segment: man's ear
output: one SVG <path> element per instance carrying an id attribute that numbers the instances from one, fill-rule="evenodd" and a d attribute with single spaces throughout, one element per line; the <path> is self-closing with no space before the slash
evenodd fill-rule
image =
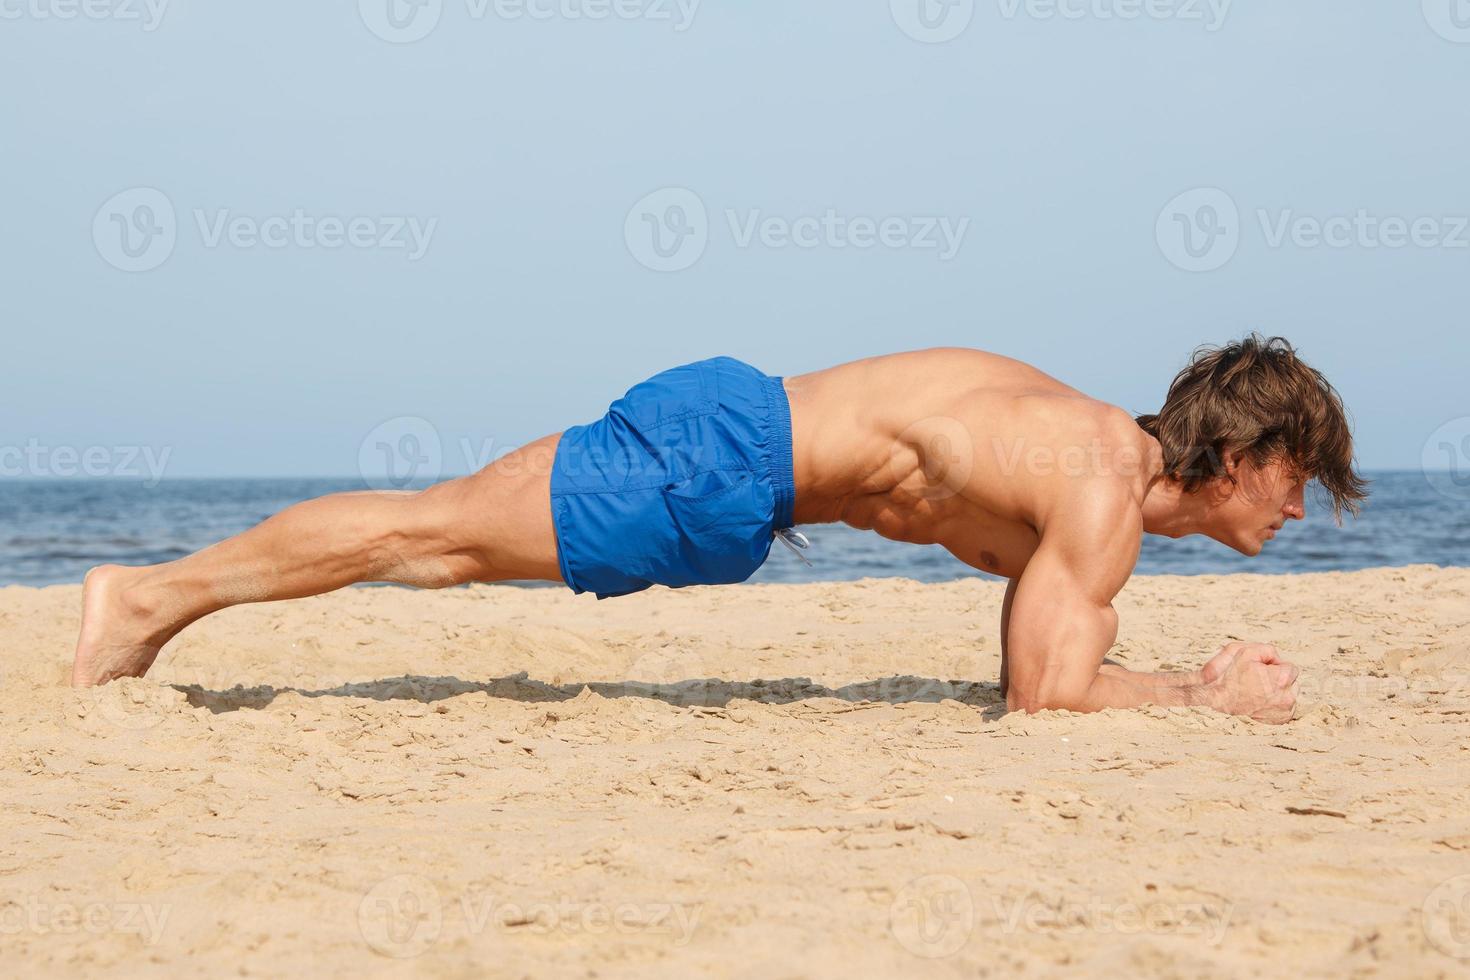
<path id="1" fill-rule="evenodd" d="M 1238 477 L 1246 454 L 1242 451 L 1225 451 L 1220 459 L 1224 471 L 1208 481 L 1212 502 L 1217 505 L 1222 504 L 1232 498 L 1239 486 Z"/>

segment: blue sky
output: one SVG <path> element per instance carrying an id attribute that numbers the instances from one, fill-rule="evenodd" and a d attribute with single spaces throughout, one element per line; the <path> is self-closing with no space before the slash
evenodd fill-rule
<path id="1" fill-rule="evenodd" d="M 792 4 L 659 0 L 342 0 L 333 4 L 98 0 L 79 16 L 70 0 L 0 0 L 0 123 L 7 229 L 0 241 L 7 379 L 0 391 L 0 446 L 166 448 L 170 475 L 350 475 L 374 427 L 404 416 L 425 419 L 442 442 L 445 469 L 597 415 L 628 385 L 675 362 L 726 352 L 783 375 L 890 350 L 954 343 L 1007 353 L 1133 411 L 1153 410 L 1192 347 L 1255 329 L 1287 336 L 1340 388 L 1356 420 L 1361 462 L 1370 467 L 1416 467 L 1431 432 L 1470 413 L 1466 389 L 1470 190 L 1470 4 L 1168 0 L 957 0 L 873 0 Z"/>

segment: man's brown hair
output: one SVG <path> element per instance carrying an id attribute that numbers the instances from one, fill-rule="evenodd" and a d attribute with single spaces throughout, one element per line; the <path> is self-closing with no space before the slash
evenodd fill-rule
<path id="1" fill-rule="evenodd" d="M 1138 425 L 1161 442 L 1166 474 L 1181 481 L 1186 491 L 1195 492 L 1209 479 L 1227 475 L 1224 462 L 1228 455 L 1242 451 L 1256 465 L 1283 458 L 1304 476 L 1316 480 L 1330 497 L 1336 518 L 1345 510 L 1355 515 L 1367 493 L 1367 482 L 1355 471 L 1351 431 L 1340 396 L 1321 373 L 1304 363 L 1287 340 L 1253 333 L 1242 340 L 1219 347 L 1200 347 L 1170 385 L 1164 406 L 1158 413 L 1137 416 Z"/>

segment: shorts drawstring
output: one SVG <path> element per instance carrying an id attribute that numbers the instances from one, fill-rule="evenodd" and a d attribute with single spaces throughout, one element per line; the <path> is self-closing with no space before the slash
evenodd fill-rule
<path id="1" fill-rule="evenodd" d="M 814 567 L 813 562 L 803 553 L 811 547 L 809 539 L 801 532 L 789 527 L 774 530 L 774 534 L 777 540 L 781 541 L 786 547 L 809 567 Z"/>

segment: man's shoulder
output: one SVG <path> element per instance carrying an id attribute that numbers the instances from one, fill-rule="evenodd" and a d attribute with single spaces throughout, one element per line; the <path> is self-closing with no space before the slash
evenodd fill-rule
<path id="1" fill-rule="evenodd" d="M 853 363 L 860 363 L 907 371 L 932 367 L 983 366 L 991 370 L 1004 369 L 1042 374 L 1035 366 L 1000 353 L 977 348 L 954 346 L 940 346 L 906 350 L 877 355 Z"/>
<path id="2" fill-rule="evenodd" d="M 1087 428 L 1090 434 L 1115 447 L 1130 446 L 1142 449 L 1147 444 L 1147 436 L 1139 426 L 1134 416 L 1122 408 L 1096 399 L 1087 398 L 1084 405 L 1078 406 L 1079 423 Z"/>
<path id="3" fill-rule="evenodd" d="M 1064 406 L 1062 420 L 1052 437 L 1053 464 L 1044 475 L 1042 491 L 1050 500 L 1053 521 L 1071 526 L 1115 524 L 1132 533 L 1136 525 L 1141 528 L 1142 502 L 1148 486 L 1151 461 L 1148 439 L 1130 414 L 1115 406 L 1089 399 L 1083 403 Z"/>
<path id="4" fill-rule="evenodd" d="M 1006 408 L 1012 437 L 1045 444 L 1060 458 L 1087 462 L 1087 474 L 1075 473 L 1076 465 L 1067 467 L 1067 475 L 1120 476 L 1118 462 L 1124 462 L 1123 470 L 1136 473 L 1149 454 L 1150 437 L 1141 429 L 1132 415 L 1121 408 L 1070 390 L 1021 389 L 1009 394 Z M 990 420 L 989 428 L 994 432 L 994 420 Z"/>

